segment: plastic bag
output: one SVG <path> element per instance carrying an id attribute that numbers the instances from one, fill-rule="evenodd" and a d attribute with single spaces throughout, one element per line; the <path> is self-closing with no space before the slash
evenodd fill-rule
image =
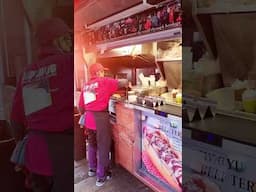
<path id="1" fill-rule="evenodd" d="M 25 165 L 25 149 L 27 141 L 27 136 L 25 136 L 22 140 L 17 142 L 16 147 L 15 147 L 11 156 L 10 162 L 14 163 L 18 165 Z"/>
<path id="2" fill-rule="evenodd" d="M 85 124 L 85 114 L 84 114 L 82 115 L 81 115 L 78 123 L 79 125 L 84 126 Z"/>

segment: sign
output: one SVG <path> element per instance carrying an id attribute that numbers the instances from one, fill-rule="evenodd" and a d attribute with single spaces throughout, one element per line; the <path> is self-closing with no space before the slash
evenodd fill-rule
<path id="1" fill-rule="evenodd" d="M 161 117 L 157 115 L 143 113 L 142 124 L 142 138 L 141 142 L 142 146 L 141 155 L 142 169 L 144 169 L 146 174 L 151 177 L 158 181 L 168 189 L 167 192 L 171 189 L 174 191 L 181 191 L 182 177 L 182 171 L 181 142 L 181 118 L 170 118 Z"/>
<path id="2" fill-rule="evenodd" d="M 130 15 L 126 18 L 121 19 L 108 24 L 97 29 L 86 32 L 84 38 L 85 39 L 84 46 L 88 49 L 97 43 L 104 43 L 110 41 L 115 41 L 137 36 L 153 33 L 166 30 L 175 28 L 180 27 L 182 20 L 182 16 L 181 5 L 180 1 L 174 2 L 168 2 L 160 6 L 149 9 L 134 15 Z"/>
<path id="3" fill-rule="evenodd" d="M 198 141 L 191 138 L 191 134 L 183 134 L 183 161 L 184 185 L 189 182 L 195 177 L 199 176 L 202 182 L 206 183 L 204 187 L 214 186 L 213 192 L 217 191 L 224 192 L 228 191 L 237 192 L 256 192 L 256 169 L 255 165 L 256 159 L 256 149 L 250 146 L 245 145 L 231 141 L 222 139 L 222 146 L 213 145 L 202 142 L 204 140 Z M 243 147 L 250 148 L 245 150 L 241 150 Z M 189 130 L 184 130 L 183 132 L 192 132 Z"/>

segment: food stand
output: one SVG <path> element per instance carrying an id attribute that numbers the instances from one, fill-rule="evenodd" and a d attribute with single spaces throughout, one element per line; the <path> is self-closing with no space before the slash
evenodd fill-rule
<path id="1" fill-rule="evenodd" d="M 251 35 L 250 25 L 243 25 L 244 21 L 251 22 L 250 18 L 255 17 L 255 1 L 232 1 L 232 6 L 230 5 L 231 1 L 226 0 L 202 1 L 192 1 L 192 12 L 197 28 L 200 33 L 208 53 L 207 57 L 196 63 L 206 68 L 200 68 L 195 67 L 192 71 L 185 71 L 183 82 L 183 87 L 188 97 L 184 98 L 183 113 L 190 117 L 186 121 L 183 117 L 183 136 L 182 140 L 183 160 L 183 177 L 184 191 L 219 191 L 251 192 L 256 191 L 255 181 L 255 167 L 253 162 L 255 162 L 255 124 L 256 116 L 254 110 L 249 110 L 245 104 L 248 98 L 244 93 L 249 90 L 255 90 L 254 83 L 254 77 L 249 73 L 254 71 L 255 61 L 254 51 L 251 51 L 255 45 Z M 199 85 L 196 91 L 191 89 L 195 84 Z M 185 75 L 189 74 L 192 75 L 189 82 Z M 211 115 L 201 115 L 206 113 L 210 109 Z M 215 78 L 207 82 L 210 76 Z M 212 107 L 208 108 L 201 101 Z M 216 80 L 217 74 L 220 79 Z M 254 106 L 252 101 L 250 106 Z"/>
<path id="2" fill-rule="evenodd" d="M 109 105 L 109 111 L 113 128 L 114 154 L 115 163 L 119 164 L 152 189 L 157 192 L 181 191 L 182 174 L 181 123 L 181 67 L 182 63 L 181 56 L 181 22 L 180 1 L 175 1 L 142 1 L 133 7 L 129 7 L 119 12 L 89 24 L 80 39 L 85 39 L 80 41 L 86 52 L 83 56 L 87 62 L 87 67 L 93 62 L 98 61 L 108 68 L 107 76 L 119 79 L 125 78 L 129 80 L 132 84 L 131 90 L 119 90 L 111 99 Z M 158 13 L 168 14 L 173 14 L 169 19 L 165 19 L 153 26 L 148 27 L 147 23 L 153 17 L 156 19 Z M 122 15 L 118 18 L 116 15 Z"/>

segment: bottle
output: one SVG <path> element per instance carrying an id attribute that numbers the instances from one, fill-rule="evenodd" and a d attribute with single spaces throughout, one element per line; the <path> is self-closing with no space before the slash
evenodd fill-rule
<path id="1" fill-rule="evenodd" d="M 242 100 L 244 111 L 250 113 L 256 113 L 256 89 L 248 89 L 245 91 L 244 92 L 242 96 Z"/>
<path id="2" fill-rule="evenodd" d="M 155 86 L 156 82 L 155 84 L 155 75 L 150 75 L 150 84 L 151 86 Z"/>
<path id="3" fill-rule="evenodd" d="M 176 103 L 181 104 L 182 104 L 182 94 L 181 93 L 177 93 L 176 98 Z"/>

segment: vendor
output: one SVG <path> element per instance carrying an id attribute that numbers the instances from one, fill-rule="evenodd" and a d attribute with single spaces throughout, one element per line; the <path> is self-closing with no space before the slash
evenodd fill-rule
<path id="1" fill-rule="evenodd" d="M 26 138 L 24 165 L 29 171 L 33 191 L 42 191 L 46 192 L 55 191 L 72 191 L 73 185 L 71 181 L 73 178 L 73 143 L 73 121 L 72 117 L 73 101 L 73 95 L 71 94 L 73 90 L 73 47 L 71 30 L 64 21 L 58 18 L 49 18 L 41 22 L 38 26 L 36 32 L 36 37 L 38 48 L 38 59 L 32 64 L 27 66 L 20 78 L 14 97 L 12 106 L 11 121 L 14 136 L 17 142 Z M 27 132 L 27 136 L 25 138 L 25 132 Z"/>
<path id="2" fill-rule="evenodd" d="M 105 181 L 111 178 L 110 164 L 110 160 L 109 156 L 111 148 L 111 127 L 109 119 L 108 106 L 109 100 L 112 94 L 117 91 L 118 88 L 128 85 L 128 81 L 120 81 L 110 78 L 104 76 L 104 70 L 107 70 L 99 63 L 95 63 L 90 66 L 89 70 L 91 78 L 85 85 L 81 94 L 79 104 L 79 109 L 81 114 L 85 114 L 85 126 L 89 144 L 88 149 L 89 167 L 88 176 L 97 176 L 96 186 L 100 186 L 104 185 Z"/>

